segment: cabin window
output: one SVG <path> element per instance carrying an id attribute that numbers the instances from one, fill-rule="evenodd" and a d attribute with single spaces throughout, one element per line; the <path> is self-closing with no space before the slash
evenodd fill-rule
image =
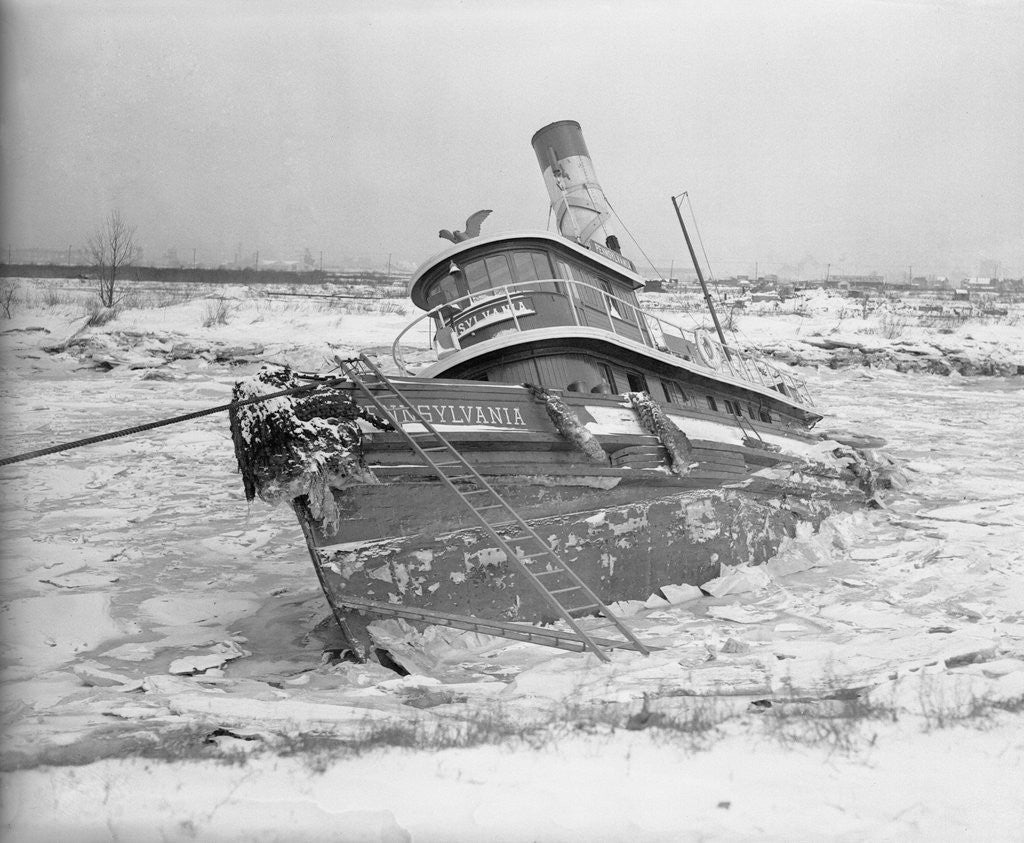
<path id="1" fill-rule="evenodd" d="M 487 289 L 490 285 L 484 261 L 480 260 L 476 260 L 466 264 L 463 271 L 470 294 L 479 293 Z"/>
<path id="2" fill-rule="evenodd" d="M 601 283 L 603 288 L 608 295 L 607 300 L 609 308 L 613 316 L 627 322 L 634 322 L 631 309 L 624 303 L 620 301 L 618 297 L 620 292 L 615 285 L 602 278 Z"/>
<path id="3" fill-rule="evenodd" d="M 725 403 L 729 412 L 736 416 L 741 417 L 742 415 L 742 411 L 738 402 L 732 401 L 727 400 Z"/>
<path id="4" fill-rule="evenodd" d="M 709 408 L 717 413 L 718 409 L 717 403 L 712 395 L 707 395 L 706 397 Z"/>
<path id="5" fill-rule="evenodd" d="M 427 308 L 431 310 L 440 305 L 461 298 L 464 294 L 460 287 L 458 274 L 454 273 L 447 275 L 431 287 L 427 297 Z M 442 320 L 451 319 L 459 308 L 458 304 L 451 307 L 445 307 L 440 312 Z"/>
<path id="6" fill-rule="evenodd" d="M 553 275 L 547 255 L 542 252 L 533 252 L 519 251 L 512 254 L 517 280 L 525 282 L 551 278 Z"/>
<path id="7" fill-rule="evenodd" d="M 519 251 L 511 253 L 516 277 L 519 282 L 524 282 L 551 279 L 555 277 L 547 253 L 536 251 Z M 536 284 L 527 289 L 545 292 L 560 293 L 559 285 L 553 281 L 548 284 Z"/>
<path id="8" fill-rule="evenodd" d="M 618 394 L 615 377 L 611 367 L 606 364 L 601 364 L 601 368 L 604 379 L 607 384 L 608 391 L 613 394 Z"/>
<path id="9" fill-rule="evenodd" d="M 662 380 L 663 389 L 668 402 L 675 403 L 685 404 L 689 401 L 686 394 L 681 387 L 677 382 L 667 380 Z"/>
<path id="10" fill-rule="evenodd" d="M 463 295 L 462 291 L 460 290 L 458 278 L 454 272 L 443 277 L 431 287 L 427 297 L 428 308 L 431 309 L 441 304 L 455 300 Z"/>
<path id="11" fill-rule="evenodd" d="M 748 414 L 751 420 L 756 420 L 756 416 L 754 408 L 752 404 L 748 403 Z"/>
<path id="12" fill-rule="evenodd" d="M 633 372 L 627 372 L 626 377 L 629 387 L 629 391 L 634 392 L 647 392 L 648 387 L 645 377 L 641 374 Z"/>
<path id="13" fill-rule="evenodd" d="M 507 258 L 504 254 L 487 257 L 484 261 L 490 281 L 490 286 L 494 288 L 506 286 L 512 283 L 513 279 Z"/>
<path id="14" fill-rule="evenodd" d="M 768 423 L 772 423 L 772 417 L 770 412 L 762 407 L 759 411 L 761 421 Z"/>

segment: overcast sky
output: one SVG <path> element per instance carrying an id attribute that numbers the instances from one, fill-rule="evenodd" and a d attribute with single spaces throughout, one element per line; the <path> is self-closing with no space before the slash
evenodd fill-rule
<path id="1" fill-rule="evenodd" d="M 547 227 L 548 200 L 529 141 L 533 131 L 556 119 L 579 120 L 604 189 L 626 226 L 656 263 L 687 255 L 668 197 L 687 189 L 713 266 L 720 276 L 813 256 L 839 273 L 913 265 L 915 273 L 978 272 L 981 259 L 998 260 L 1005 273 L 1024 274 L 1024 5 L 1017 2 L 592 2 L 180 2 L 2 2 L 1 91 L 3 245 L 61 248 L 81 245 L 108 211 L 116 207 L 135 224 L 147 258 L 156 259 L 172 246 L 207 263 L 233 259 L 236 248 L 283 260 L 323 250 L 328 261 L 349 254 L 418 262 L 443 246 L 438 228 L 459 228 L 477 208 L 494 209 L 483 231 Z"/>

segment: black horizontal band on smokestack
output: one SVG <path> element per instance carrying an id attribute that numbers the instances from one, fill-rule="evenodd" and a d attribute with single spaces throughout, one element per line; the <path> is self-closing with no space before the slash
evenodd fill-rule
<path id="1" fill-rule="evenodd" d="M 531 140 L 542 173 L 551 166 L 547 149 L 553 149 L 556 161 L 572 156 L 584 156 L 589 158 L 589 152 L 584 141 L 580 124 L 572 120 L 561 120 L 547 125 L 536 132 Z"/>

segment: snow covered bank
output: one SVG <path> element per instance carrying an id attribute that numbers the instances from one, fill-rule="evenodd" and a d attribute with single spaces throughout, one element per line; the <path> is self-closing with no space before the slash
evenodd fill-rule
<path id="1" fill-rule="evenodd" d="M 433 752 L 379 751 L 341 761 L 265 756 L 218 764 L 198 761 L 157 764 L 143 760 L 103 761 L 84 766 L 19 773 L 5 780 L 3 798 L 7 828 L 17 828 L 19 841 L 41 841 L 60 836 L 88 839 L 383 841 L 536 841 L 797 840 L 1014 840 L 1024 823 L 1018 776 L 1022 751 L 1020 741 L 1007 745 L 1004 730 L 961 727 L 905 738 L 897 725 L 877 724 L 860 736 L 863 753 L 853 760 L 826 747 L 796 744 L 786 751 L 759 730 L 731 730 L 707 750 L 695 751 L 690 743 L 645 730 L 566 736 L 539 749 L 503 745 Z"/>
<path id="2" fill-rule="evenodd" d="M 887 341 L 861 338 L 837 333 L 824 336 L 791 339 L 763 346 L 761 351 L 777 360 L 794 366 L 821 365 L 834 369 L 859 366 L 894 370 L 900 372 L 913 372 L 946 375 L 1011 377 L 1024 374 L 1024 352 L 998 340 L 979 341 L 972 338 L 957 341 L 935 338 L 928 341 L 895 339 Z"/>
<path id="3" fill-rule="evenodd" d="M 1019 710 L 1024 691 L 1024 568 L 1019 549 L 1024 520 L 1024 461 L 1020 448 L 1020 381 L 827 368 L 805 370 L 828 427 L 883 437 L 910 473 L 910 486 L 885 496 L 886 508 L 838 518 L 793 537 L 770 562 L 698 591 L 668 588 L 627 610 L 640 630 L 666 648 L 646 659 L 622 653 L 606 668 L 583 656 L 448 631 L 380 623 L 375 632 L 409 676 L 375 665 L 320 662 L 331 632 L 319 622 L 328 614 L 296 524 L 289 512 L 246 503 L 225 418 L 217 416 L 3 469 L 2 753 L 4 830 L 17 839 L 91 838 L 244 839 L 606 839 L 765 838 L 1013 839 L 1024 822 L 1017 792 L 1024 773 Z M 132 309 L 82 335 L 93 339 L 51 353 L 40 346 L 77 334 L 78 311 L 39 307 L 0 322 L 7 454 L 226 402 L 234 382 L 260 364 L 216 355 L 216 348 L 264 346 L 262 357 L 318 369 L 335 353 L 385 347 L 409 317 L 382 308 L 353 312 L 242 298 L 225 323 L 204 326 L 202 301 Z M 743 316 L 743 334 L 767 343 L 841 336 L 827 320 Z M 102 347 L 154 359 L 140 370 L 111 356 L 102 366 L 74 350 Z M 976 341 L 1021 344 L 992 326 Z M 177 359 L 169 352 L 180 342 L 205 350 Z M 943 343 L 949 334 L 898 338 Z"/>

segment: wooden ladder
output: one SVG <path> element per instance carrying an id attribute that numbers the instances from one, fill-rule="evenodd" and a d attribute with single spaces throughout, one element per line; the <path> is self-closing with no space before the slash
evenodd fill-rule
<path id="1" fill-rule="evenodd" d="M 418 456 L 459 499 L 465 508 L 503 551 L 510 565 L 523 575 L 572 631 L 571 635 L 534 629 L 534 642 L 557 646 L 552 640 L 556 638 L 574 641 L 607 662 L 609 649 L 630 649 L 648 656 L 651 648 L 640 641 L 634 634 L 463 456 L 416 408 L 365 353 L 356 358 L 337 359 L 346 377 L 361 389 L 378 410 L 390 421 Z M 415 617 L 426 614 L 439 618 L 431 622 L 467 628 L 466 623 L 495 630 L 491 634 L 523 640 L 524 628 L 515 625 L 454 616 L 432 611 L 377 604 L 372 608 L 364 601 L 355 599 L 339 601 L 377 612 L 390 607 L 390 614 Z M 423 432 L 408 432 L 377 396 L 374 389 L 392 394 Z M 576 618 L 585 614 L 599 614 L 606 622 L 583 631 Z M 597 629 L 604 629 L 611 638 L 595 638 L 590 634 Z M 512 535 L 505 537 L 497 531 L 511 528 Z M 445 619 L 458 619 L 459 624 L 445 623 Z"/>

